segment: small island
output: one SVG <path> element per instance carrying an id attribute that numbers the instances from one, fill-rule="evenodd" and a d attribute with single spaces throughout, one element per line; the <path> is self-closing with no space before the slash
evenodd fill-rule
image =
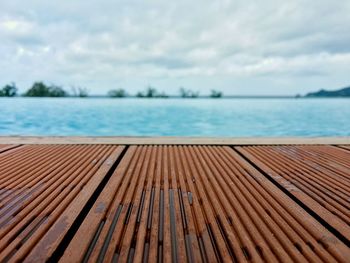
<path id="1" fill-rule="evenodd" d="M 307 93 L 305 96 L 306 98 L 321 97 L 319 98 L 337 97 L 350 97 L 350 86 L 337 90 L 330 91 L 328 90 L 324 90 L 322 89 L 316 92 Z"/>

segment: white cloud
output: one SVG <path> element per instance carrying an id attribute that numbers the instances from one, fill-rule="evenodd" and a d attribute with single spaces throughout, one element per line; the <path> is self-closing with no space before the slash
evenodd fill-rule
<path id="1" fill-rule="evenodd" d="M 348 73 L 350 66 L 350 35 L 347 31 L 350 25 L 350 1 L 339 1 L 321 0 L 316 3 L 311 0 L 277 1 L 217 1 L 181 0 L 172 2 L 153 0 L 114 1 L 110 0 L 46 2 L 35 0 L 22 1 L 12 0 L 1 3 L 0 18 L 0 74 L 1 84 L 14 80 L 24 87 L 38 79 L 72 85 L 85 85 L 95 93 L 102 93 L 116 85 L 122 85 L 134 91 L 149 83 L 159 84 L 164 89 L 174 93 L 176 87 L 183 85 L 198 89 L 210 90 L 214 82 L 227 93 L 270 93 L 287 94 L 322 88 L 335 88 L 339 85 L 349 84 Z M 245 88 L 237 89 L 232 86 L 243 82 Z M 260 87 L 263 81 L 264 90 Z"/>

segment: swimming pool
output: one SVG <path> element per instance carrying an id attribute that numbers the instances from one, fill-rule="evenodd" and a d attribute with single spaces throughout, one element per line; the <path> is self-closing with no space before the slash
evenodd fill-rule
<path id="1" fill-rule="evenodd" d="M 102 136 L 212 136 L 233 137 L 242 136 L 246 137 L 259 136 L 350 136 L 350 99 L 190 99 L 147 99 L 127 98 L 123 99 L 91 98 L 0 98 L 0 135 L 79 135 Z"/>

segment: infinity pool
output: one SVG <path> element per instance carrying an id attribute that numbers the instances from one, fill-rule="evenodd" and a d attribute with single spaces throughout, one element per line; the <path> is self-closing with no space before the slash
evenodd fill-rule
<path id="1" fill-rule="evenodd" d="M 124 135 L 133 136 L 216 136 L 233 137 L 270 136 L 350 136 L 350 99 L 130 99 L 118 99 L 96 98 L 81 99 L 77 98 L 0 98 L 0 135 L 79 135 L 102 136 Z"/>

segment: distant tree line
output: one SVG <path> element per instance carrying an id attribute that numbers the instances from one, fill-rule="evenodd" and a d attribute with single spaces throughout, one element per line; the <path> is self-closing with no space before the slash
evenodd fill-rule
<path id="1" fill-rule="evenodd" d="M 8 84 L 3 87 L 0 91 L 0 97 L 13 97 L 17 95 L 17 92 L 18 90 L 15 84 L 16 83 L 10 83 L 12 84 Z"/>
<path id="2" fill-rule="evenodd" d="M 197 98 L 199 96 L 199 92 L 197 91 L 193 91 L 182 87 L 179 89 L 180 95 L 183 98 Z"/>
<path id="3" fill-rule="evenodd" d="M 140 91 L 135 94 L 135 97 L 142 98 L 168 98 L 169 96 L 164 92 L 160 92 L 155 88 L 151 86 L 148 86 L 144 91 Z M 195 91 L 181 87 L 179 89 L 179 97 L 184 98 L 198 98 L 201 94 L 197 91 Z M 111 90 L 106 94 L 110 97 L 115 98 L 132 97 L 132 95 L 129 95 L 126 90 L 122 89 L 114 89 L 116 90 Z M 209 97 L 214 98 L 219 98 L 223 97 L 223 92 L 216 90 L 211 90 Z"/>
<path id="4" fill-rule="evenodd" d="M 169 96 L 163 92 L 158 92 L 155 87 L 149 86 L 148 86 L 145 91 L 140 91 L 136 93 L 136 97 L 143 98 L 168 98 Z"/>
<path id="5" fill-rule="evenodd" d="M 28 97 L 88 97 L 89 93 L 86 88 L 78 87 L 72 87 L 70 93 L 61 86 L 55 85 L 54 84 L 48 85 L 43 82 L 35 82 L 28 90 L 24 92 L 21 96 Z M 155 87 L 149 86 L 143 91 L 138 92 L 133 96 L 140 98 L 167 98 L 170 96 L 163 92 L 159 92 Z M 17 87 L 15 83 L 11 83 L 4 86 L 0 91 L 0 97 L 14 97 L 19 95 Z M 117 89 L 108 90 L 107 97 L 115 98 L 134 97 L 128 94 L 126 90 L 121 88 Z M 179 90 L 179 97 L 184 98 L 199 98 L 199 91 L 194 91 L 181 87 Z M 223 92 L 216 90 L 211 90 L 209 97 L 214 98 L 219 98 L 223 96 Z"/>
<path id="6" fill-rule="evenodd" d="M 87 89 L 79 87 L 72 87 L 70 92 L 67 91 L 62 87 L 54 84 L 48 85 L 42 82 L 35 82 L 28 90 L 20 95 L 26 97 L 66 97 L 70 96 L 77 97 L 88 97 L 89 94 Z M 0 97 L 14 97 L 19 95 L 17 87 L 15 83 L 11 83 L 4 86 L 0 91 Z"/>

